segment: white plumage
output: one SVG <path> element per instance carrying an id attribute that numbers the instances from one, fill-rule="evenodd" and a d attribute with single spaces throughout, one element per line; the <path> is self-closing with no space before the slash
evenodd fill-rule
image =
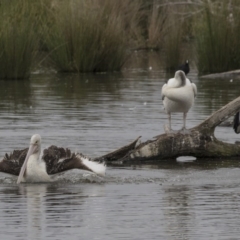
<path id="1" fill-rule="evenodd" d="M 28 151 L 20 171 L 17 182 L 18 184 L 22 182 L 49 182 L 52 180 L 49 174 L 54 174 L 69 170 L 76 168 L 86 170 L 95 173 L 99 175 L 105 175 L 106 168 L 105 164 L 99 163 L 92 161 L 85 157 L 81 154 L 77 153 L 73 153 L 68 149 L 58 148 L 52 145 L 50 148 L 46 149 L 43 158 L 40 158 L 41 150 L 41 136 L 38 134 L 36 134 L 31 137 L 30 144 Z M 14 172 L 11 168 L 14 164 L 7 164 L 12 162 L 9 157 L 3 159 L 0 165 L 1 169 L 9 173 Z M 65 156 L 64 159 L 58 158 L 61 154 Z M 5 167 L 1 167 L 2 164 Z M 20 163 L 18 161 L 18 166 Z"/>
<path id="2" fill-rule="evenodd" d="M 31 137 L 29 149 L 26 157 L 21 169 L 17 182 L 18 184 L 22 181 L 27 182 L 25 181 L 36 182 L 47 182 L 51 180 L 46 171 L 46 164 L 40 159 L 41 149 L 41 136 L 38 134 L 36 134 Z"/>
<path id="3" fill-rule="evenodd" d="M 171 132 L 171 113 L 176 112 L 182 112 L 183 114 L 183 126 L 182 130 L 185 131 L 186 129 L 186 119 L 187 113 L 192 106 L 194 102 L 197 92 L 197 88 L 195 84 L 193 83 L 188 79 L 186 77 L 184 72 L 180 70 L 176 72 L 174 78 L 169 79 L 167 83 L 163 85 L 162 90 L 162 97 L 164 108 L 168 115 L 169 124 L 169 128 Z"/>

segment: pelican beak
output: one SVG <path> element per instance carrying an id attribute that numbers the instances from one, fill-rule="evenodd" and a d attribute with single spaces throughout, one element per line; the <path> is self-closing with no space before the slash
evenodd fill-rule
<path id="1" fill-rule="evenodd" d="M 37 145 L 31 144 L 27 153 L 26 157 L 22 166 L 21 169 L 20 173 L 18 177 L 17 184 L 21 183 L 22 180 L 25 172 L 26 170 L 28 160 L 31 155 L 35 152 L 36 152 L 37 148 Z"/>

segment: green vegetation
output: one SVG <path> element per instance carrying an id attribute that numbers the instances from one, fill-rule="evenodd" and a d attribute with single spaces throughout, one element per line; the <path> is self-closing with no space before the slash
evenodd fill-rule
<path id="1" fill-rule="evenodd" d="M 177 19 L 173 19 L 169 26 L 169 30 L 167 34 L 168 34 L 165 41 L 164 46 L 165 55 L 166 61 L 165 59 L 166 65 L 166 69 L 172 71 L 170 70 L 175 70 L 176 68 L 179 64 L 180 63 L 184 61 L 185 60 L 180 58 L 182 58 L 182 53 L 181 49 L 182 45 L 182 40 L 183 34 L 182 36 L 183 31 L 182 27 L 182 23 L 181 21 L 177 21 Z"/>
<path id="2" fill-rule="evenodd" d="M 213 2 L 205 1 L 203 13 L 201 17 L 197 23 L 196 30 L 196 43 L 197 63 L 198 69 L 200 73 L 207 73 L 222 72 L 240 68 L 240 33 L 239 29 L 240 25 L 239 9 L 240 3 L 239 1 L 225 1 L 217 1 Z"/>
<path id="3" fill-rule="evenodd" d="M 59 71 L 68 71 L 87 72 L 120 70 L 127 56 L 127 43 L 129 39 L 125 34 L 124 29 L 124 14 L 122 17 L 117 9 L 113 10 L 116 5 L 116 3 L 112 1 L 103 1 L 100 6 L 99 1 L 93 1 L 83 0 L 81 1 L 64 1 L 48 13 L 51 20 L 52 18 L 51 26 L 45 26 L 44 31 L 45 43 L 52 59 L 57 67 Z"/>
<path id="4" fill-rule="evenodd" d="M 240 28 L 239 0 L 201 0 L 197 1 L 177 0 L 133 0 L 124 0 L 120 1 L 106 0 L 41 0 L 37 1 L 27 0 L 1 0 L 0 5 L 0 78 L 11 79 L 29 78 L 33 63 L 36 63 L 36 56 L 45 56 L 41 62 L 46 62 L 61 72 L 94 72 L 119 71 L 133 49 L 152 49 L 160 51 L 165 58 L 165 69 L 173 70 L 188 58 L 183 46 L 190 45 L 195 45 L 195 56 L 199 73 L 220 72 L 239 68 L 240 64 Z"/>
<path id="5" fill-rule="evenodd" d="M 31 12 L 31 7 L 27 1 L 23 3 L 23 1 L 15 1 L 13 0 L 14 4 L 11 2 L 6 0 L 1 2 L 0 11 L 0 78 L 11 79 L 28 78 L 30 73 L 31 63 L 32 63 L 36 47 L 36 36 L 34 31 L 35 27 L 28 14 Z"/>

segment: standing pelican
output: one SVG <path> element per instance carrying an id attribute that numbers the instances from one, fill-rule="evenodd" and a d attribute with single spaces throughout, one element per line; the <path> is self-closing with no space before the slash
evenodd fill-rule
<path id="1" fill-rule="evenodd" d="M 234 117 L 233 124 L 233 128 L 236 134 L 239 134 L 240 132 L 240 113 L 238 112 L 237 112 Z"/>
<path id="2" fill-rule="evenodd" d="M 174 112 L 182 112 L 183 114 L 183 127 L 182 129 L 184 133 L 186 130 L 186 119 L 187 113 L 193 104 L 197 93 L 197 88 L 195 84 L 193 83 L 188 79 L 187 79 L 185 74 L 183 71 L 179 70 L 180 71 L 176 71 L 174 78 L 169 79 L 167 83 L 163 85 L 162 90 L 162 97 L 164 108 L 168 115 L 169 125 L 169 131 L 171 131 L 171 113 Z"/>
<path id="3" fill-rule="evenodd" d="M 10 155 L 6 154 L 0 163 L 0 171 L 18 176 L 17 184 L 23 181 L 28 182 L 49 182 L 52 180 L 49 175 L 58 173 L 72 169 L 76 168 L 86 170 L 95 173 L 99 175 L 105 175 L 106 168 L 105 164 L 98 163 L 90 160 L 79 153 L 71 153 L 70 149 L 59 148 L 55 146 L 52 146 L 44 150 L 42 158 L 40 158 L 41 150 L 41 136 L 38 134 L 36 134 L 31 137 L 29 149 L 20 150 L 16 150 Z"/>

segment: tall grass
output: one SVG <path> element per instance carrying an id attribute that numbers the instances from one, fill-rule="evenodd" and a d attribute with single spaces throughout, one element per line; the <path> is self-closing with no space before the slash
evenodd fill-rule
<path id="1" fill-rule="evenodd" d="M 240 9 L 239 11 L 240 1 L 228 1 L 224 0 L 222 1 L 204 1 L 204 11 L 202 16 L 198 20 L 196 31 L 196 43 L 197 63 L 198 69 L 200 73 L 209 73 L 222 72 L 239 68 L 240 64 L 240 33 L 239 29 L 240 25 Z"/>
<path id="2" fill-rule="evenodd" d="M 175 70 L 176 68 L 181 62 L 183 58 L 182 44 L 183 40 L 183 31 L 182 26 L 183 24 L 181 20 L 180 21 L 176 19 L 172 19 L 169 23 L 169 30 L 165 39 L 164 47 L 165 59 L 166 68 L 168 71 Z"/>
<path id="3" fill-rule="evenodd" d="M 165 67 L 169 70 L 174 70 L 181 63 L 190 58 L 183 51 L 187 36 L 193 35 L 196 39 L 196 47 L 197 65 L 200 73 L 219 72 L 239 68 L 240 62 L 240 50 L 239 46 L 240 38 L 240 0 L 204 0 L 192 1 L 184 0 L 180 1 L 176 0 L 123 0 L 119 1 L 107 0 L 40 0 L 36 1 L 28 0 L 1 0 L 0 9 L 0 78 L 12 79 L 29 78 L 33 61 L 37 52 L 45 51 L 58 71 L 69 72 L 100 72 L 120 70 L 132 50 L 141 46 L 162 51 L 165 58 Z"/>
<path id="4" fill-rule="evenodd" d="M 137 13 L 131 0 L 124 0 L 125 4 L 116 1 L 106 0 L 102 1 L 92 0 L 80 0 L 78 1 L 65 1 L 58 3 L 56 7 L 49 12 L 49 17 L 52 21 L 50 26 L 45 26 L 43 31 L 46 45 L 50 53 L 52 59 L 59 71 L 95 72 L 120 70 L 129 52 L 127 51 L 131 37 L 128 30 L 133 27 L 125 21 Z M 123 8 L 128 5 L 128 8 Z M 131 16 L 131 9 L 133 11 Z"/>
<path id="5" fill-rule="evenodd" d="M 162 47 L 165 55 L 165 66 L 166 70 L 171 71 L 175 70 L 179 65 L 187 59 L 189 59 L 189 56 L 185 56 L 183 49 L 184 39 L 186 32 L 186 27 L 188 27 L 188 21 L 189 17 L 184 16 L 189 11 L 187 8 L 187 4 L 183 4 L 179 6 L 174 4 L 176 2 L 171 2 L 163 1 L 160 7 L 163 13 L 167 14 L 166 19 L 163 25 Z"/>
<path id="6" fill-rule="evenodd" d="M 20 0 L 16 0 L 6 1 L 2 0 L 0 7 L 0 79 L 17 79 L 28 78 L 30 74 L 31 65 L 33 60 L 36 44 L 35 25 L 31 18 L 31 4 L 29 0 L 24 1 Z"/>
<path id="7" fill-rule="evenodd" d="M 148 39 L 147 44 L 149 48 L 156 49 L 161 49 L 163 45 L 164 37 L 166 33 L 166 24 L 168 20 L 169 15 L 168 12 L 168 6 L 161 6 L 161 5 L 163 1 L 155 0 L 153 0 L 151 4 L 150 3 L 150 8 L 148 16 Z"/>

